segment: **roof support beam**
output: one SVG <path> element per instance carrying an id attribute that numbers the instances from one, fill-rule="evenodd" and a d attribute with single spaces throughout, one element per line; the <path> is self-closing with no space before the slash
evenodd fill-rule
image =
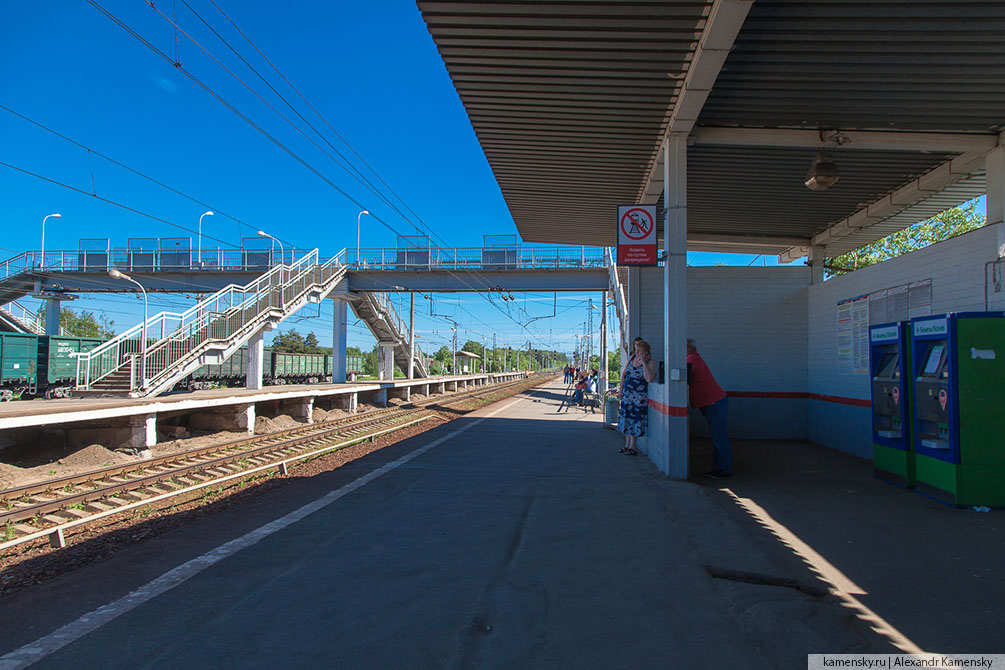
<path id="1" fill-rule="evenodd" d="M 666 129 L 660 141 L 654 148 L 651 156 L 648 174 L 637 195 L 637 202 L 650 204 L 656 202 L 663 189 L 663 148 L 670 135 L 690 134 L 752 5 L 754 0 L 715 0 L 676 101 L 672 106 Z"/>
<path id="2" fill-rule="evenodd" d="M 843 149 L 906 151 L 919 152 L 986 152 L 998 145 L 998 133 L 943 133 L 876 131 L 841 131 Z M 691 135 L 691 143 L 697 145 L 714 145 L 759 147 L 820 148 L 836 130 L 823 130 L 702 127 L 694 129 Z"/>
<path id="3" fill-rule="evenodd" d="M 849 235 L 857 233 L 895 215 L 911 206 L 943 190 L 971 174 L 984 168 L 984 162 L 988 152 L 984 151 L 971 151 L 962 154 L 938 166 L 927 173 L 832 225 L 823 231 L 813 236 L 810 246 L 819 246 L 824 248 L 825 253 L 829 253 L 829 246 Z M 780 262 L 788 262 L 805 254 L 805 245 L 795 246 L 779 256 Z M 879 239 L 883 235 L 877 235 L 875 239 Z"/>

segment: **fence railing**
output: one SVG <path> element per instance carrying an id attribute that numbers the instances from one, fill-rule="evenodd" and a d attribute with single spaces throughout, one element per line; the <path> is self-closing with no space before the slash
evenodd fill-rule
<path id="1" fill-rule="evenodd" d="M 86 272 L 103 273 L 114 268 L 127 273 L 180 272 L 264 272 L 281 264 L 293 264 L 318 251 L 292 248 L 288 250 L 227 249 L 213 248 L 199 250 L 144 250 L 111 248 L 98 250 L 44 251 L 31 250 L 0 262 L 0 281 L 22 274 L 37 272 Z M 604 248 L 596 247 L 555 246 L 557 247 L 467 248 L 350 249 L 346 251 L 345 263 L 357 270 L 392 270 L 417 269 L 440 270 L 517 270 L 599 268 L 606 264 Z"/>
<path id="2" fill-rule="evenodd" d="M 139 357 L 139 362 L 128 366 L 132 376 L 131 390 L 155 387 L 186 361 L 192 360 L 210 342 L 226 344 L 251 334 L 274 312 L 282 315 L 309 290 L 329 285 L 341 276 L 345 268 L 343 252 L 322 264 L 318 264 L 317 249 L 290 264 L 276 266 L 251 283 L 243 286 L 229 285 L 182 313 L 163 312 L 132 328 L 78 358 L 78 387 L 89 388 L 97 382 L 118 372 L 124 376 L 129 359 Z M 144 357 L 144 340 L 147 344 Z"/>
<path id="3" fill-rule="evenodd" d="M 3 312 L 8 318 L 12 320 L 27 332 L 39 335 L 44 334 L 44 328 L 41 314 L 27 308 L 17 301 L 12 302 L 0 307 L 0 312 Z"/>
<path id="4" fill-rule="evenodd" d="M 506 270 L 601 268 L 606 264 L 604 249 L 597 247 L 556 246 L 556 247 L 476 248 L 442 248 L 374 249 L 347 249 L 347 263 L 355 270 L 481 270 L 485 271 Z"/>
<path id="5" fill-rule="evenodd" d="M 211 248 L 200 251 L 188 250 L 181 251 L 120 249 L 55 251 L 27 251 L 0 263 L 0 280 L 31 272 L 106 272 L 110 269 L 117 269 L 124 272 L 190 272 L 197 271 L 220 272 L 264 272 L 272 267 L 282 264 L 292 264 L 317 251 L 293 248 L 288 250 L 224 249 Z"/>
<path id="6" fill-rule="evenodd" d="M 627 305 L 623 289 L 617 271 L 617 266 L 611 249 L 606 249 L 607 264 L 609 275 L 609 279 L 610 289 L 614 298 L 616 313 L 619 323 L 619 328 L 621 343 L 621 347 L 624 351 L 628 351 L 629 341 L 627 311 Z"/>
<path id="7" fill-rule="evenodd" d="M 394 333 L 398 337 L 405 347 L 409 347 L 409 329 L 407 324 L 395 308 L 390 294 L 384 293 L 366 293 L 364 299 L 370 299 L 375 309 L 379 311 Z M 415 352 L 414 357 L 416 368 L 427 374 L 425 360 L 420 346 L 416 342 L 414 348 Z"/>

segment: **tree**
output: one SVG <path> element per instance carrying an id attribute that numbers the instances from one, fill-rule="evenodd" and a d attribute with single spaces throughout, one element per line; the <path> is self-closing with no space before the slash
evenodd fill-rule
<path id="1" fill-rule="evenodd" d="M 825 261 L 825 269 L 829 276 L 835 276 L 859 269 L 920 249 L 981 227 L 986 224 L 986 216 L 976 212 L 977 200 L 972 200 L 963 205 L 945 211 L 925 221 L 920 222 L 860 248 Z"/>
<path id="2" fill-rule="evenodd" d="M 115 336 L 114 322 L 109 320 L 104 314 L 96 318 L 92 312 L 82 310 L 78 315 L 69 308 L 63 308 L 60 313 L 60 328 L 64 334 L 70 336 L 107 339 Z"/>
<path id="3" fill-rule="evenodd" d="M 313 332 L 309 332 L 304 339 L 305 347 L 309 353 L 318 353 L 318 349 L 320 349 L 319 344 L 317 337 Z"/>
<path id="4" fill-rule="evenodd" d="M 274 351 L 282 353 L 306 353 L 306 345 L 303 337 L 295 329 L 284 333 L 277 334 L 273 340 L 272 347 Z"/>
<path id="5" fill-rule="evenodd" d="M 461 349 L 463 351 L 474 353 L 481 357 L 483 353 L 483 348 L 481 343 L 471 340 L 467 340 Z"/>

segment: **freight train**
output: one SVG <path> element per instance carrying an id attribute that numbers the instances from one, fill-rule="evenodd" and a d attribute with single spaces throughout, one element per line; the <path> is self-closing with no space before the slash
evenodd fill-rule
<path id="1" fill-rule="evenodd" d="M 12 333 L 0 333 L 0 401 L 37 397 L 52 398 L 68 397 L 74 388 L 77 371 L 76 354 L 89 351 L 102 343 L 103 339 L 66 336 L 55 336 Z M 266 384 L 318 383 L 330 380 L 333 369 L 333 356 L 325 354 L 298 354 L 265 350 L 263 377 Z M 203 366 L 177 385 L 181 389 L 196 389 L 220 386 L 243 386 L 247 371 L 247 346 L 221 364 Z M 362 373 L 362 360 L 360 356 L 348 356 L 346 371 L 357 374 Z"/>

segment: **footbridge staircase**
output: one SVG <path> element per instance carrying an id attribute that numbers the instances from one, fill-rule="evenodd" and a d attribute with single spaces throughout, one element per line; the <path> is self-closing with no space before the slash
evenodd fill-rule
<path id="1" fill-rule="evenodd" d="M 148 397 L 164 392 L 202 365 L 222 362 L 264 328 L 273 327 L 308 303 L 320 303 L 346 275 L 345 251 L 321 264 L 316 249 L 288 265 L 278 264 L 247 285 L 230 285 L 204 299 L 183 313 L 163 312 L 130 329 L 78 358 L 77 394 L 122 395 L 132 397 Z"/>
<path id="2" fill-rule="evenodd" d="M 609 289 L 614 303 L 619 326 L 619 335 L 622 365 L 627 359 L 631 339 L 628 331 L 629 323 L 627 312 L 627 304 L 624 291 L 624 287 L 627 280 L 627 268 L 617 266 L 614 258 L 612 249 L 606 249 L 605 253 L 609 279 Z"/>
<path id="3" fill-rule="evenodd" d="M 394 359 L 395 363 L 407 376 L 410 344 L 408 328 L 395 309 L 387 293 L 361 292 L 356 294 L 357 299 L 351 302 L 354 314 L 366 324 L 378 343 L 393 343 Z M 426 361 L 417 345 L 414 356 L 414 377 L 429 377 Z"/>
<path id="4" fill-rule="evenodd" d="M 45 333 L 43 323 L 38 314 L 34 313 L 15 300 L 6 305 L 0 306 L 0 332 L 8 332 L 40 335 Z"/>

